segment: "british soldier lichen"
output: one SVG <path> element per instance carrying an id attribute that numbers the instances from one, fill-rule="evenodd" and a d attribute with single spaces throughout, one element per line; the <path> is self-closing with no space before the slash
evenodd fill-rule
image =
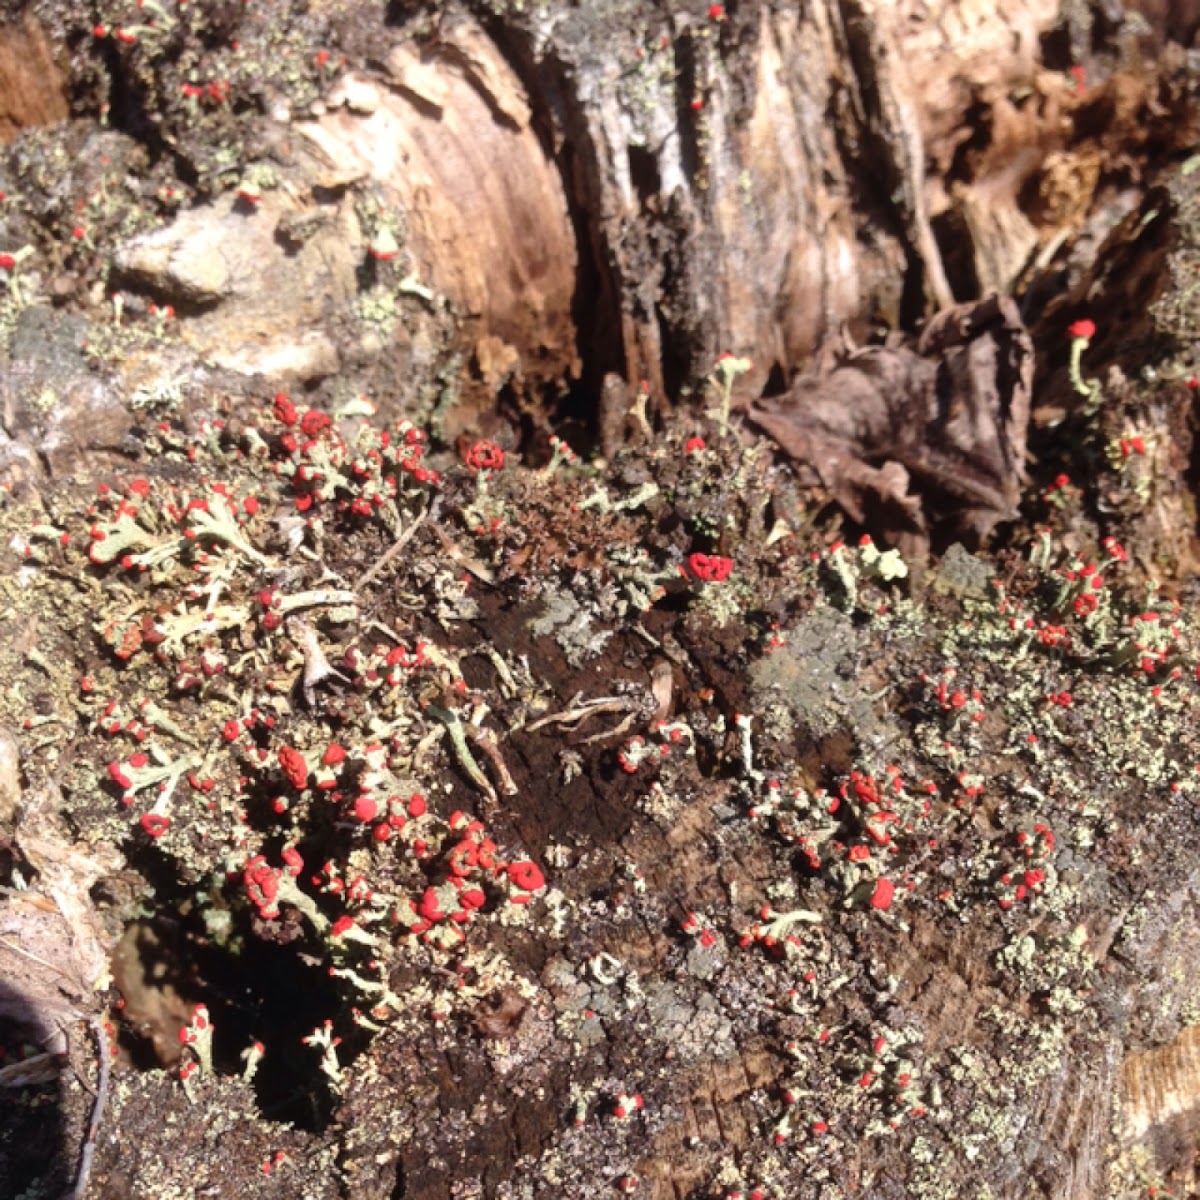
<path id="1" fill-rule="evenodd" d="M 591 468 L 562 459 L 553 472 L 527 468 L 485 445 L 438 457 L 410 422 L 381 426 L 361 404 L 337 417 L 282 394 L 195 426 L 151 417 L 154 452 L 135 470 L 64 488 L 47 509 L 6 497 L 0 517 L 21 577 L 6 588 L 10 603 L 56 615 L 54 648 L 4 664 L 24 690 L 0 696 L 10 716 L 51 679 L 75 748 L 49 728 L 48 770 L 62 764 L 65 810 L 80 829 L 168 863 L 215 939 L 292 938 L 327 972 L 340 1000 L 309 1035 L 316 1072 L 347 1094 L 359 1084 L 346 1065 L 367 1039 L 399 1030 L 461 1030 L 481 1003 L 547 1005 L 572 1062 L 584 1063 L 619 1036 L 691 1063 L 762 1037 L 779 1059 L 778 1077 L 745 1105 L 762 1137 L 745 1164 L 757 1179 L 813 1171 L 860 1138 L 910 1139 L 968 1165 L 987 1158 L 1006 1100 L 993 1083 L 1010 1058 L 924 1039 L 928 1016 L 897 966 L 896 947 L 920 928 L 971 928 L 997 996 L 1028 1012 L 1018 1030 L 1001 1004 L 986 1020 L 1038 1047 L 1040 1079 L 1061 1059 L 1068 1029 L 1087 1028 L 1096 972 L 1089 917 L 1108 869 L 1143 869 L 1127 849 L 1131 823 L 1166 831 L 1195 774 L 1196 641 L 1188 612 L 1135 579 L 1121 543 L 1074 544 L 1047 530 L 996 572 L 960 549 L 947 557 L 942 586 L 916 594 L 892 551 L 814 534 L 802 548 L 763 514 L 779 468 L 708 430 L 703 450 L 682 420 L 593 503 Z M 613 781 L 605 796 L 632 830 L 620 851 L 576 844 L 569 813 L 555 848 L 517 837 L 511 817 L 536 789 L 570 788 L 590 771 Z M 636 1137 L 678 1116 L 678 1098 L 654 1075 L 584 1086 L 580 1138 Z M 657 852 L 722 863 L 684 876 L 687 894 L 661 894 Z M 552 739 L 563 770 L 532 780 L 519 739 Z M 717 526 L 708 523 L 730 467 L 720 454 L 735 455 L 748 488 Z M 556 966 L 536 975 L 508 950 L 533 924 Z M 621 939 L 628 927 L 660 932 L 659 963 L 649 968 Z M 555 688 L 541 673 L 549 662 L 580 683 Z M 513 611 L 510 626 L 487 624 L 499 595 Z M 953 1086 L 964 1120 L 951 1121 L 941 1089 Z M 606 657 L 645 650 L 645 671 Z"/>

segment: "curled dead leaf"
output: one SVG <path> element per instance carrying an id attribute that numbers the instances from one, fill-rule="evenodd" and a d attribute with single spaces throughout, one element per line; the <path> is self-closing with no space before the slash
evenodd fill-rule
<path id="1" fill-rule="evenodd" d="M 811 467 L 841 506 L 857 521 L 866 521 L 869 505 L 885 536 L 924 535 L 931 524 L 944 519 L 984 537 L 997 523 L 1015 518 L 1022 484 L 1033 365 L 1032 345 L 1013 300 L 995 294 L 976 303 L 960 305 L 935 315 L 917 338 L 896 338 L 881 346 L 854 348 L 844 340 L 826 349 L 815 366 L 797 379 L 785 394 L 755 402 L 748 411 L 750 419 L 772 436 L 790 457 Z"/>

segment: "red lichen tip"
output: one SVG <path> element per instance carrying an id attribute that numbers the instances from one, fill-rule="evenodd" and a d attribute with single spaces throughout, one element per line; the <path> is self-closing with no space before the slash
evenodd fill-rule
<path id="1" fill-rule="evenodd" d="M 465 464 L 472 472 L 487 471 L 498 471 L 504 466 L 505 456 L 503 449 L 491 440 L 478 440 L 463 453 L 463 460 Z"/>
<path id="2" fill-rule="evenodd" d="M 510 881 L 518 888 L 524 891 L 533 892 L 545 886 L 545 879 L 539 867 L 531 861 L 519 861 L 509 865 L 507 871 Z"/>
<path id="3" fill-rule="evenodd" d="M 140 820 L 141 828 L 152 838 L 159 838 L 166 832 L 170 825 L 170 818 L 159 814 L 147 813 L 142 816 Z"/>
<path id="4" fill-rule="evenodd" d="M 730 558 L 718 555 L 712 555 L 696 552 L 689 556 L 688 563 L 693 573 L 700 579 L 704 581 L 723 582 L 730 576 L 734 565 Z"/>

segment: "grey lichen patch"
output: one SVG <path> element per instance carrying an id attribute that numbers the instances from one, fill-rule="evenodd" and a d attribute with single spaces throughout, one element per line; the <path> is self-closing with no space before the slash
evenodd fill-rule
<path id="1" fill-rule="evenodd" d="M 1200 173 L 1193 158 L 1170 178 L 1168 194 L 1135 215 L 1149 231 L 1149 239 L 1172 223 L 1179 236 L 1176 244 L 1170 248 L 1169 261 L 1173 285 L 1154 298 L 1148 312 L 1158 330 L 1184 343 L 1194 342 L 1200 329 L 1196 292 L 1196 269 L 1200 262 Z"/>
<path id="2" fill-rule="evenodd" d="M 578 668 L 600 655 L 615 630 L 597 628 L 593 614 L 589 609 L 580 607 L 577 594 L 549 585 L 542 588 L 540 596 L 540 612 L 528 622 L 529 633 L 538 638 L 553 638 L 562 651 L 570 666 Z"/>
<path id="3" fill-rule="evenodd" d="M 737 1053 L 732 1021 L 712 995 L 702 994 L 698 1000 L 688 996 L 669 982 L 664 981 L 648 989 L 646 995 L 646 1015 L 653 1025 L 655 1036 L 667 1043 L 683 1063 L 714 1062 Z"/>
<path id="4" fill-rule="evenodd" d="M 935 590 L 966 598 L 979 599 L 987 594 L 993 571 L 986 561 L 968 552 L 960 543 L 954 543 L 941 558 L 932 576 L 932 585 Z"/>
<path id="5" fill-rule="evenodd" d="M 865 639 L 850 617 L 834 608 L 819 604 L 798 623 L 782 633 L 781 642 L 749 667 L 748 676 L 757 704 L 782 714 L 786 723 L 815 736 L 827 735 L 840 728 L 849 729 L 860 743 L 873 744 L 882 742 L 887 728 L 876 712 L 877 699 L 863 688 L 860 658 Z"/>

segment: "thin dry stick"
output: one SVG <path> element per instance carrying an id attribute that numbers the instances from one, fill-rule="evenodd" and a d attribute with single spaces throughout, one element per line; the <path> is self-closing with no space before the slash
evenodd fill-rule
<path id="1" fill-rule="evenodd" d="M 609 697 L 592 699 L 561 712 L 542 717 L 524 727 L 526 732 L 534 732 L 550 724 L 573 725 L 573 731 L 591 716 L 606 712 L 625 712 L 641 708 L 640 700 L 629 697 Z"/>
<path id="2" fill-rule="evenodd" d="M 434 512 L 437 502 L 435 501 L 418 516 L 413 521 L 372 567 L 367 570 L 358 580 L 354 586 L 354 591 L 359 592 L 386 566 L 392 561 L 408 543 L 430 515 Z"/>
<path id="3" fill-rule="evenodd" d="M 97 1040 L 99 1059 L 97 1088 L 86 1137 L 81 1151 L 77 1177 L 71 1200 L 84 1200 L 91 1172 L 95 1150 L 108 1092 L 110 1050 L 104 1028 L 97 1017 L 89 1017 L 89 1024 Z"/>

